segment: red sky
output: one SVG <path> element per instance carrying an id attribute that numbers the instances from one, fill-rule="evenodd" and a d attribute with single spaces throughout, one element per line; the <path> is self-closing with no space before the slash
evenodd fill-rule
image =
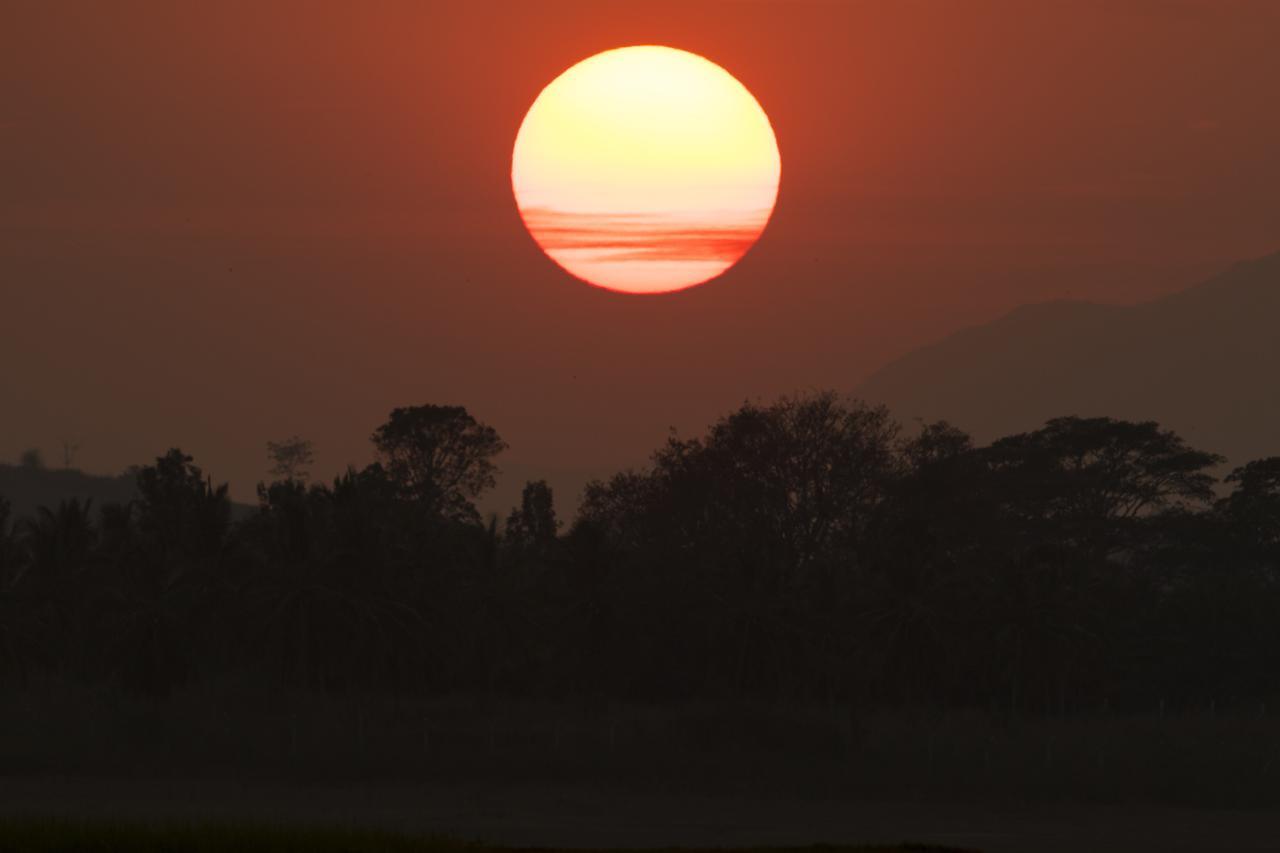
<path id="1" fill-rule="evenodd" d="M 640 463 L 672 425 L 691 433 L 743 400 L 823 386 L 847 390 L 890 358 L 1021 304 L 1066 296 L 1125 303 L 1185 287 L 1235 260 L 1280 249 L 1279 4 L 1266 2 L 1047 3 L 670 2 L 74 3 L 9 4 L 0 67 L 0 459 L 74 438 L 84 468 L 110 472 L 179 444 L 244 499 L 265 471 L 264 441 L 298 433 L 316 440 L 322 475 L 369 458 L 367 436 L 394 405 L 459 402 L 503 433 L 512 476 Z M 761 242 L 724 278 L 686 292 L 652 299 L 609 294 L 571 279 L 543 256 L 521 226 L 510 192 L 510 150 L 523 114 L 543 85 L 576 61 L 608 47 L 660 43 L 698 52 L 727 68 L 755 94 L 774 122 L 784 167 L 778 209 Z"/>

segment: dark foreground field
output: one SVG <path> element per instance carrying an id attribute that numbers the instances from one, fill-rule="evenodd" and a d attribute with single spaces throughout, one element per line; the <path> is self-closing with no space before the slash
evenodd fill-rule
<path id="1" fill-rule="evenodd" d="M 168 823 L 189 821 L 305 828 L 325 832 L 288 838 L 375 839 L 365 831 L 464 839 L 519 848 L 777 847 L 922 844 L 999 853 L 1073 853 L 1280 850 L 1280 717 L 1262 708 L 1182 710 L 1141 714 L 1098 713 L 1064 718 L 1016 717 L 991 713 L 857 713 L 846 709 L 696 705 L 649 707 L 491 702 L 475 697 L 422 701 L 193 689 L 154 704 L 114 693 L 48 685 L 43 690 L 0 695 L 0 817 Z M 85 836 L 66 830 L 0 837 L 0 850 L 111 850 L 102 846 L 37 846 Z M 325 834 L 328 829 L 358 828 L 357 835 Z"/>
<path id="2" fill-rule="evenodd" d="M 535 853 L 532 849 L 506 848 L 438 837 L 406 835 L 384 831 L 329 827 L 294 828 L 257 824 L 215 823 L 154 823 L 28 818 L 0 821 L 0 849 L 22 853 L 78 853 L 82 851 L 145 853 L 287 853 L 504 853 Z M 890 846 L 824 847 L 822 853 L 948 853 L 946 848 L 915 845 Z M 756 848 L 757 853 L 798 853 L 811 848 Z M 676 848 L 665 853 L 681 853 Z"/>
<path id="3" fill-rule="evenodd" d="M 82 851 L 145 853 L 258 853 L 449 853 L 549 853 L 556 848 L 512 848 L 427 836 L 414 836 L 383 831 L 342 828 L 291 828 L 257 824 L 210 823 L 155 823 L 28 818 L 0 821 L 0 849 L 22 853 L 78 853 Z M 949 849 L 930 845 L 848 846 L 750 848 L 757 853 L 798 853 L 809 850 L 820 850 L 824 853 L 949 853 Z M 663 853 L 683 853 L 679 848 L 668 848 Z M 732 853 L 732 848 L 724 848 L 722 853 Z"/>
<path id="4" fill-rule="evenodd" d="M 484 845 L 595 850 L 614 848 L 798 848 L 815 844 L 889 850 L 900 844 L 1001 853 L 1151 853 L 1280 850 L 1280 815 L 1270 810 L 1204 810 L 1150 806 L 1071 804 L 1024 806 L 873 802 L 825 799 L 646 793 L 589 786 L 357 784 L 304 785 L 261 781 L 146 781 L 44 778 L 0 781 L 0 813 L 19 818 L 55 815 L 91 823 L 7 823 L 0 839 L 0 851 L 253 850 L 244 843 L 218 847 L 248 837 L 240 826 L 307 827 L 261 838 L 280 839 L 270 850 L 399 851 L 444 849 L 419 842 L 387 841 L 378 832 L 480 840 Z M 205 847 L 178 843 L 195 835 L 168 829 L 159 835 L 101 834 L 97 828 L 121 821 L 141 821 L 164 827 L 191 821 L 229 826 L 208 836 Z M 106 846 L 111 839 L 144 839 L 150 846 Z"/>

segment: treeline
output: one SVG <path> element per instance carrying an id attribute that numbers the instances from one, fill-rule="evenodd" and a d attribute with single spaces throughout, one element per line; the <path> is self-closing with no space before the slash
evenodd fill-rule
<path id="1" fill-rule="evenodd" d="M 228 495 L 177 449 L 136 471 L 137 500 L 98 507 L 73 499 L 16 523 L 0 501 L 0 682 L 12 688 L 48 677 L 112 685 L 159 699 L 190 683 L 238 679 L 318 691 L 438 695 L 457 692 L 630 702 L 737 699 L 876 707 L 991 708 L 1038 715 L 1094 710 L 1263 705 L 1280 692 L 1280 457 L 1251 462 L 1217 483 L 1221 461 L 1155 424 L 1070 416 L 981 447 L 944 422 L 906 433 L 882 410 L 820 394 L 739 408 L 697 439 L 671 438 L 646 468 L 589 485 L 573 525 L 560 524 L 546 483 L 531 482 L 505 523 L 482 519 L 473 501 L 494 483 L 501 437 L 458 407 L 398 408 L 372 436 L 377 462 L 323 484 L 308 484 L 306 442 L 272 444 L 276 481 L 259 487 L 259 508 L 233 524 Z"/>

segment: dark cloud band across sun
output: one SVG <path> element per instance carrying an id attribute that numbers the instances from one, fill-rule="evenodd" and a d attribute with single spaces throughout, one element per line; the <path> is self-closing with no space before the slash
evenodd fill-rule
<path id="1" fill-rule="evenodd" d="M 758 238 L 769 218 L 769 211 L 761 210 L 747 216 L 722 217 L 713 222 L 698 222 L 672 214 L 590 214 L 563 212 L 547 208 L 529 208 L 523 211 L 525 222 L 544 249 L 553 256 L 564 251 L 590 252 L 590 260 L 600 263 L 624 263 L 657 260 L 723 263 L 731 264 L 743 255 Z"/>

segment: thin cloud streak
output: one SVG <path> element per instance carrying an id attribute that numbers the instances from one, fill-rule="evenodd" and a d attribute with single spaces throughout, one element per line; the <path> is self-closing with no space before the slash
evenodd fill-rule
<path id="1" fill-rule="evenodd" d="M 758 238 L 768 219 L 769 211 L 755 211 L 745 216 L 735 215 L 710 221 L 667 214 L 601 214 L 566 212 L 543 207 L 522 210 L 525 222 L 541 246 L 550 253 L 568 250 L 592 250 L 591 260 L 598 262 L 677 261 L 711 261 L 730 264 L 742 256 Z"/>

